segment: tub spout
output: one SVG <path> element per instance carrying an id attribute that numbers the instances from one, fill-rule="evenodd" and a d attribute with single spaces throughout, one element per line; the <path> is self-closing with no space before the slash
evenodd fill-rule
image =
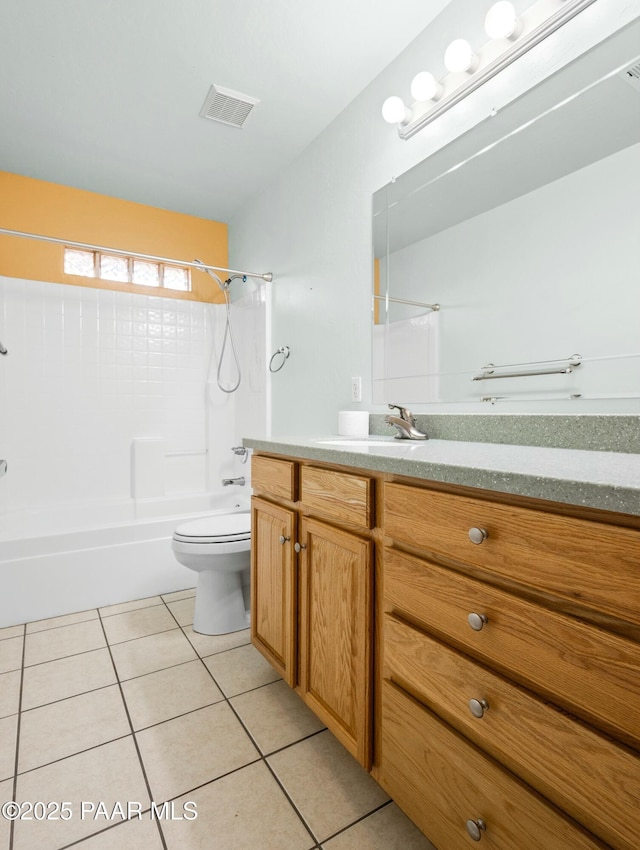
<path id="1" fill-rule="evenodd" d="M 222 479 L 222 485 L 224 486 L 235 485 L 244 486 L 246 482 L 245 481 L 245 476 L 234 478 L 228 478 Z"/>

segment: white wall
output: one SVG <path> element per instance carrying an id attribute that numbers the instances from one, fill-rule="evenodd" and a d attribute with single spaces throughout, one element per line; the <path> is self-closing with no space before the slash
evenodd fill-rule
<path id="1" fill-rule="evenodd" d="M 17 279 L 0 278 L 0 321 L 3 342 L 10 351 L 0 365 L 0 445 L 9 467 L 0 489 L 0 537 L 11 537 L 11 519 L 27 512 L 82 526 L 84 517 L 99 516 L 104 523 L 140 515 L 132 499 L 132 493 L 145 502 L 220 489 L 220 476 L 235 471 L 230 450 L 234 436 L 234 402 L 214 386 L 204 393 L 212 337 L 219 350 L 224 308 L 195 302 Z M 138 479 L 134 479 L 133 442 L 154 439 L 157 443 L 138 443 Z M 154 459 L 155 451 L 164 458 L 160 473 Z M 153 513 L 148 505 L 142 515 Z"/>
<path id="2" fill-rule="evenodd" d="M 380 116 L 381 103 L 394 92 L 409 101 L 410 80 L 427 64 L 437 76 L 443 73 L 441 57 L 449 40 L 465 35 L 472 41 L 480 39 L 484 9 L 479 12 L 477 0 L 453 0 L 441 15 L 357 98 L 285 173 L 281 174 L 230 223 L 230 250 L 235 267 L 269 269 L 274 273 L 271 349 L 288 344 L 292 354 L 285 368 L 271 379 L 272 428 L 274 434 L 335 433 L 338 409 L 349 407 L 350 377 L 363 375 L 363 409 L 376 409 L 371 403 L 371 349 L 370 304 L 372 265 L 371 224 L 371 196 L 380 187 L 486 117 L 494 106 L 499 108 L 640 14 L 640 0 L 599 0 L 493 80 L 410 141 L 399 141 L 394 127 L 384 124 Z M 235 427 L 243 434 L 244 421 L 238 420 Z"/>

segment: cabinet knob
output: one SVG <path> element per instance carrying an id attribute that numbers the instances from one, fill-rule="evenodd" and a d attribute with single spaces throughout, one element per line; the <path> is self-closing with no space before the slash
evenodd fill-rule
<path id="1" fill-rule="evenodd" d="M 468 536 L 471 542 L 477 545 L 481 544 L 487 539 L 488 533 L 485 529 L 477 527 L 471 527 L 468 532 Z"/>
<path id="2" fill-rule="evenodd" d="M 484 699 L 477 699 L 473 698 L 469 700 L 469 708 L 473 716 L 477 718 L 482 718 L 484 714 L 489 708 L 488 702 Z"/>
<path id="3" fill-rule="evenodd" d="M 294 545 L 294 549 L 296 553 L 300 553 L 302 549 L 306 549 L 306 544 L 302 544 L 298 542 L 297 541 Z"/>
<path id="4" fill-rule="evenodd" d="M 484 614 L 480 614 L 473 612 L 468 614 L 468 621 L 469 625 L 472 629 L 476 631 L 480 631 L 488 621 L 488 617 Z"/>
<path id="5" fill-rule="evenodd" d="M 284 545 L 287 542 L 291 540 L 290 536 L 280 535 L 279 540 L 280 544 Z"/>
<path id="6" fill-rule="evenodd" d="M 482 832 L 486 830 L 486 825 L 482 818 L 474 819 L 468 819 L 466 822 L 466 828 L 469 835 L 474 841 L 480 841 L 482 837 Z"/>

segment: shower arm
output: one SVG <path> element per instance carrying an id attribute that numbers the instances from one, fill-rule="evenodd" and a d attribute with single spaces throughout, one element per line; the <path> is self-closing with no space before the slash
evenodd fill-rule
<path id="1" fill-rule="evenodd" d="M 204 263 L 186 261 L 132 251 L 128 251 L 94 244 L 73 241 L 26 232 L 0 228 L 0 234 L 5 235 L 32 239 L 59 244 L 69 247 L 130 257 L 192 268 L 202 271 L 206 269 L 250 278 L 258 278 L 270 283 L 273 279 L 273 275 L 269 272 L 264 274 L 247 272 L 215 266 Z"/>

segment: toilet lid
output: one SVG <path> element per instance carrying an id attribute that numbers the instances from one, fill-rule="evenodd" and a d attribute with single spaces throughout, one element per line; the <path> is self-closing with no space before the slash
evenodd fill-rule
<path id="1" fill-rule="evenodd" d="M 174 534 L 174 539 L 202 543 L 210 542 L 215 543 L 249 540 L 251 535 L 251 513 L 236 513 L 205 517 L 183 523 L 176 527 Z"/>

